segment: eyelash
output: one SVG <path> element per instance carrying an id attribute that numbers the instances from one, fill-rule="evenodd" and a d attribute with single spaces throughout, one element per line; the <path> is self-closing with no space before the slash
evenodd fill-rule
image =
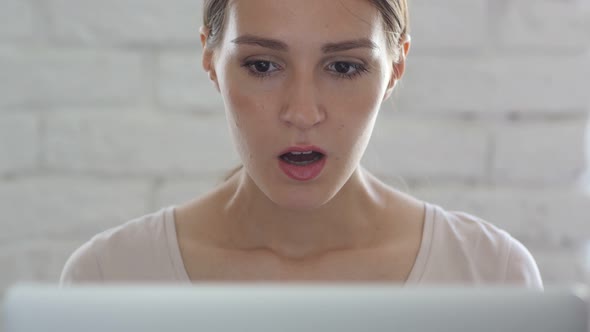
<path id="1" fill-rule="evenodd" d="M 358 63 L 342 61 L 338 61 L 330 64 L 330 66 L 337 64 L 346 64 L 355 69 L 355 70 L 352 74 L 348 74 L 340 73 L 333 71 L 338 78 L 342 78 L 353 79 L 356 77 L 369 72 L 369 69 L 365 65 Z M 264 60 L 250 60 L 252 61 L 247 61 L 242 64 L 242 67 L 245 67 L 249 74 L 262 79 L 266 78 L 274 72 L 258 72 L 253 69 L 253 66 L 260 63 L 267 63 L 276 67 L 280 68 L 281 67 L 270 61 Z"/>

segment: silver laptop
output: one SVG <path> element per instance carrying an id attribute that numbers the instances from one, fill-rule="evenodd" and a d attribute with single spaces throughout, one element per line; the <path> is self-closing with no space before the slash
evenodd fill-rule
<path id="1" fill-rule="evenodd" d="M 547 289 L 543 292 L 516 288 L 404 288 L 383 284 L 354 285 L 338 284 L 329 285 L 315 284 L 202 284 L 191 286 L 138 285 L 82 286 L 64 288 L 48 285 L 21 284 L 10 289 L 6 295 L 3 308 L 5 332 L 61 331 L 70 332 L 190 331 L 225 332 L 251 331 L 262 332 L 353 332 L 421 332 L 430 331 L 445 332 L 587 332 L 586 288 Z"/>

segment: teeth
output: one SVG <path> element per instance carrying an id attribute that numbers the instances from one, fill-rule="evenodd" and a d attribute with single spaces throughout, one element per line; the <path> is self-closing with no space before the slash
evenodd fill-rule
<path id="1" fill-rule="evenodd" d="M 312 152 L 314 151 L 309 151 L 303 152 L 291 151 L 293 152 L 289 152 L 294 155 L 299 155 L 303 154 L 306 155 L 314 153 Z"/>

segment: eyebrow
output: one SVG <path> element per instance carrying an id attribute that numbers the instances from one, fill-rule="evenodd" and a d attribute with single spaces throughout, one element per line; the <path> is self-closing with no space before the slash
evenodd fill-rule
<path id="1" fill-rule="evenodd" d="M 240 45 L 252 45 L 267 48 L 278 51 L 288 51 L 289 49 L 287 44 L 279 40 L 260 37 L 252 35 L 243 35 L 231 41 L 234 43 Z M 332 53 L 345 51 L 358 48 L 378 49 L 379 48 L 372 40 L 365 38 L 360 38 L 358 39 L 345 41 L 334 43 L 330 43 L 324 44 L 321 48 L 324 53 Z"/>
<path id="2" fill-rule="evenodd" d="M 322 46 L 322 51 L 325 53 L 329 53 L 340 52 L 358 48 L 366 48 L 374 50 L 379 48 L 374 42 L 369 39 L 365 38 L 362 38 L 354 40 L 346 41 L 335 43 L 329 43 Z"/>

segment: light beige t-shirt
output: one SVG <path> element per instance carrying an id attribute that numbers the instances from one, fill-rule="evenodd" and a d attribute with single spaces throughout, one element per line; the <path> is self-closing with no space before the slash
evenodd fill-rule
<path id="1" fill-rule="evenodd" d="M 426 203 L 425 221 L 421 245 L 415 263 L 405 284 L 406 286 L 455 284 L 472 285 L 495 284 L 510 284 L 539 289 L 543 289 L 542 280 L 536 262 L 530 253 L 521 243 L 506 232 L 487 222 L 466 213 L 447 211 L 436 205 Z M 127 222 L 121 225 L 98 234 L 75 251 L 65 264 L 60 280 L 61 285 L 86 282 L 156 282 L 187 283 L 191 282 L 184 266 L 177 240 L 174 218 L 174 205 Z"/>

